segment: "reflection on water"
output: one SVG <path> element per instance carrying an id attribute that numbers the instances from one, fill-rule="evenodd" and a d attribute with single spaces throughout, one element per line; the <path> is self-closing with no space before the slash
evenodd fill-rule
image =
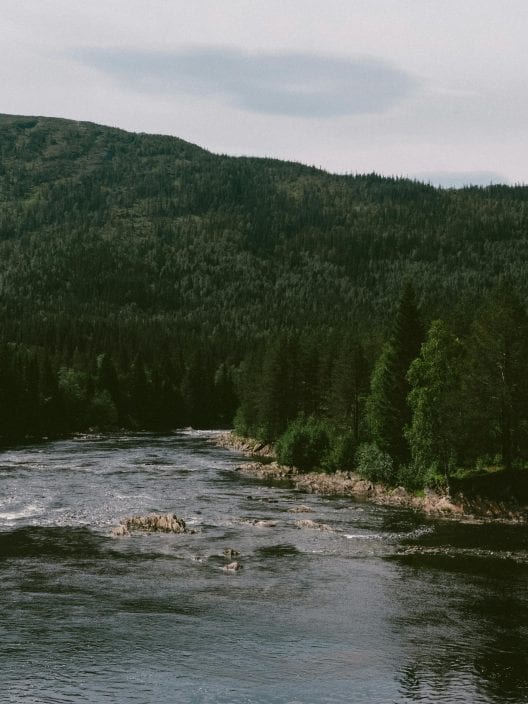
<path id="1" fill-rule="evenodd" d="M 461 702 L 518 704 L 528 702 L 528 539 L 525 527 L 470 525 L 430 521 L 411 512 L 296 493 L 287 483 L 274 487 L 240 476 L 234 469 L 238 456 L 209 444 L 207 433 L 184 432 L 166 436 L 90 437 L 15 450 L 0 454 L 0 689 L 6 702 L 94 702 L 215 702 L 228 704 Z M 111 538 L 111 529 L 124 515 L 173 510 L 195 529 L 194 535 L 136 535 L 122 539 Z M 312 508 L 309 518 L 333 529 L 298 528 L 299 515 L 290 511 L 301 503 Z M 225 547 L 238 550 L 243 569 L 233 576 L 223 572 Z"/>
<path id="2" fill-rule="evenodd" d="M 401 694 L 411 701 L 435 701 L 435 692 L 451 693 L 454 701 L 464 689 L 466 701 L 483 702 L 528 702 L 528 613 L 526 553 L 527 541 L 526 529 L 520 527 L 483 525 L 471 526 L 444 523 L 418 541 L 408 540 L 402 542 L 413 545 L 416 550 L 392 559 L 399 565 L 402 588 L 397 601 L 398 615 L 392 620 L 405 645 L 406 654 L 400 677 Z"/>

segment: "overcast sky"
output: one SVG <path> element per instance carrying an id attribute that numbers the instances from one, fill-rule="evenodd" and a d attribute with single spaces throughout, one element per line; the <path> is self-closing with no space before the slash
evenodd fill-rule
<path id="1" fill-rule="evenodd" d="M 176 135 L 215 152 L 267 156 L 300 161 L 338 172 L 407 175 L 446 185 L 467 183 L 528 182 L 528 0 L 89 0 L 0 0 L 0 113 L 58 116 L 96 122 L 132 130 Z"/>

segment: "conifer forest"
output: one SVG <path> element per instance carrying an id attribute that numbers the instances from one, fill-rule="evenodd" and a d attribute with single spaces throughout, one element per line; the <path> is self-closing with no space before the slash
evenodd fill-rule
<path id="1" fill-rule="evenodd" d="M 528 187 L 499 186 L 440 189 L 418 182 L 375 175 L 333 175 L 313 167 L 275 160 L 218 156 L 176 138 L 142 134 L 68 120 L 1 115 L 0 120 L 0 434 L 3 444 L 93 430 L 124 429 L 164 431 L 185 426 L 201 428 L 234 427 L 239 434 L 275 444 L 279 461 L 304 469 L 357 471 L 374 480 L 418 490 L 469 472 L 519 471 L 528 469 Z"/>

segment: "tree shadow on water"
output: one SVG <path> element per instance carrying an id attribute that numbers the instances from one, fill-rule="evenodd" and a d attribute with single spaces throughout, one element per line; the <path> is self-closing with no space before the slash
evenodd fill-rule
<path id="1" fill-rule="evenodd" d="M 525 704 L 528 700 L 528 566 L 513 560 L 463 555 L 434 555 L 408 555 L 395 559 L 400 568 L 398 586 L 393 599 L 394 609 L 390 625 L 400 639 L 403 659 L 397 678 L 404 701 L 467 702 L 488 702 L 496 704 Z"/>

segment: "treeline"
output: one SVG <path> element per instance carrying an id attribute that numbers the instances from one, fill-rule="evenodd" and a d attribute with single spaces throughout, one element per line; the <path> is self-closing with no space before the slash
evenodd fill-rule
<path id="1" fill-rule="evenodd" d="M 197 344 L 185 354 L 160 350 L 156 358 L 147 359 L 139 352 L 131 358 L 124 349 L 119 352 L 94 354 L 76 349 L 70 354 L 59 353 L 51 354 L 44 348 L 29 348 L 23 345 L 9 344 L 0 348 L 0 441 L 6 443 L 34 438 L 63 436 L 73 432 L 92 430 L 114 430 L 118 428 L 160 431 L 191 425 L 195 427 L 229 427 L 236 407 L 231 369 L 225 363 L 219 362 L 212 350 Z"/>
<path id="2" fill-rule="evenodd" d="M 471 315 L 449 315 L 429 321 L 419 309 L 412 285 L 405 286 L 386 341 L 375 327 L 369 336 L 348 328 L 304 331 L 277 330 L 277 334 L 251 339 L 170 335 L 158 326 L 87 326 L 62 317 L 62 325 L 35 331 L 40 345 L 12 342 L 0 345 L 0 439 L 4 443 L 43 437 L 56 437 L 79 431 L 117 429 L 166 431 L 179 427 L 234 427 L 240 434 L 276 444 L 280 461 L 306 469 L 358 471 L 373 480 L 416 489 L 442 483 L 462 470 L 519 469 L 528 465 L 528 320 L 525 308 L 511 284 L 502 282 Z"/>
<path id="3" fill-rule="evenodd" d="M 528 299 L 528 188 L 500 186 L 443 191 L 421 183 L 375 175 L 338 176 L 295 163 L 215 155 L 177 138 L 139 134 L 74 121 L 0 115 L 0 439 L 6 442 L 96 428 L 167 429 L 180 426 L 229 426 L 235 414 L 238 431 L 276 442 L 284 460 L 305 467 L 355 468 L 391 483 L 422 484 L 438 481 L 459 467 L 494 464 L 513 468 L 526 460 L 526 334 L 524 305 Z M 403 280 L 413 280 L 415 294 L 409 288 L 397 306 Z M 517 291 L 503 285 L 490 293 L 503 274 Z"/>
<path id="4" fill-rule="evenodd" d="M 502 282 L 469 321 L 450 317 L 448 321 L 437 318 L 427 327 L 417 308 L 414 291 L 410 285 L 405 288 L 393 324 L 392 333 L 373 362 L 363 342 L 351 335 L 333 338 L 280 336 L 243 360 L 238 385 L 241 402 L 235 421 L 237 432 L 276 444 L 280 461 L 308 470 L 356 470 L 373 480 L 416 489 L 441 483 L 462 469 L 523 468 L 528 464 L 528 320 L 525 308 L 510 285 Z"/>

